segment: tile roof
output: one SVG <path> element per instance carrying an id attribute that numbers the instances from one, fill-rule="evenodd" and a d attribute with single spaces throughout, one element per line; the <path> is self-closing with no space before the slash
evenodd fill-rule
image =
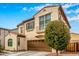
<path id="1" fill-rule="evenodd" d="M 2 28 L 0 28 L 0 29 L 5 30 L 11 31 L 9 30 L 11 29 Z"/>
<path id="2" fill-rule="evenodd" d="M 18 23 L 17 27 L 21 25 L 26 22 L 33 20 L 34 20 L 34 17 L 23 21 L 19 24 Z"/>
<path id="3" fill-rule="evenodd" d="M 19 36 L 21 36 L 25 37 L 26 36 L 20 33 L 12 32 L 8 32 Z"/>

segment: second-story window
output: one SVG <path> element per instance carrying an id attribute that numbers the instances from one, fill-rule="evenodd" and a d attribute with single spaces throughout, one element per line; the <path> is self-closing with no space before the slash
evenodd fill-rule
<path id="1" fill-rule="evenodd" d="M 20 27 L 20 33 L 23 33 L 23 27 Z"/>
<path id="2" fill-rule="evenodd" d="M 26 24 L 26 28 L 27 30 L 34 29 L 34 21 Z"/>
<path id="3" fill-rule="evenodd" d="M 39 20 L 39 27 L 40 31 L 42 29 L 44 29 L 44 16 L 41 16 Z"/>
<path id="4" fill-rule="evenodd" d="M 51 14 L 50 13 L 43 16 L 39 17 L 39 28 L 40 30 L 45 29 L 45 27 L 51 19 Z"/>

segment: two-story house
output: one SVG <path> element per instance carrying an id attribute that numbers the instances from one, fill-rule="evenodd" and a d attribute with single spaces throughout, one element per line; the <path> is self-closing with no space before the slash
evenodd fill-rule
<path id="1" fill-rule="evenodd" d="M 9 36 L 6 36 L 6 41 L 5 46 L 6 48 L 4 49 L 9 50 L 29 50 L 44 51 L 53 51 L 54 53 L 54 50 L 52 48 L 48 47 L 49 46 L 45 43 L 44 38 L 45 40 L 44 35 L 45 28 L 49 21 L 57 20 L 61 20 L 66 24 L 69 29 L 71 28 L 67 19 L 65 15 L 62 7 L 60 6 L 47 6 L 43 8 L 38 12 L 31 18 L 23 21 L 23 22 L 18 25 L 17 24 L 18 33 L 12 33 L 12 32 L 7 35 Z M 7 43 L 8 41 L 8 45 Z"/>

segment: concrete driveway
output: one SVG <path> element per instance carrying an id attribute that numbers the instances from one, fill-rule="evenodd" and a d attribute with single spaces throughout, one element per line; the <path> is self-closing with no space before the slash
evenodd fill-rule
<path id="1" fill-rule="evenodd" d="M 49 52 L 37 51 L 25 51 L 21 52 L 14 52 L 9 54 L 5 54 L 5 56 L 45 56 L 51 53 Z"/>
<path id="2" fill-rule="evenodd" d="M 1 55 L 0 56 L 56 56 L 56 53 L 53 53 L 53 54 L 50 52 L 38 51 L 26 51 L 14 52 L 9 52 L 8 50 L 8 53 Z M 58 55 L 60 56 L 79 56 L 79 52 L 77 53 L 73 53 L 69 52 L 71 53 L 62 53 Z"/>

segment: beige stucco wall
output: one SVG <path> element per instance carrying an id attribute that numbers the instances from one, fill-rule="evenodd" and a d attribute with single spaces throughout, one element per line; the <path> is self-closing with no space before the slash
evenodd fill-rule
<path id="1" fill-rule="evenodd" d="M 39 17 L 49 13 L 51 13 L 51 21 L 56 20 L 58 20 L 58 7 L 47 7 L 49 8 L 45 8 L 39 12 L 39 13 L 34 16 L 35 18 L 35 30 L 36 32 L 40 32 L 39 27 Z M 43 30 L 42 30 L 40 31 L 45 31 Z M 45 11 L 44 12 L 44 10 L 45 10 Z"/>
<path id="2" fill-rule="evenodd" d="M 79 34 L 73 33 L 71 33 L 71 37 L 70 42 L 73 43 L 79 42 Z"/>
<path id="3" fill-rule="evenodd" d="M 27 44 L 26 45 L 27 41 L 26 42 L 25 37 L 17 37 L 20 38 L 20 46 L 18 46 L 18 50 L 27 50 L 27 46 L 26 48 Z"/>
<path id="4" fill-rule="evenodd" d="M 10 33 L 4 38 L 6 39 L 5 42 L 5 50 L 17 51 L 18 50 L 27 50 L 27 40 L 26 42 L 25 37 L 18 37 L 17 34 Z M 13 39 L 13 46 L 12 47 L 8 46 L 8 39 L 11 39 L 9 38 Z M 18 38 L 20 38 L 20 45 L 18 47 Z"/>
<path id="5" fill-rule="evenodd" d="M 78 40 L 79 38 L 79 34 L 71 34 L 71 40 Z"/>
<path id="6" fill-rule="evenodd" d="M 51 21 L 55 20 L 59 20 L 59 15 L 58 17 L 59 13 L 59 12 L 58 8 L 60 7 L 47 7 L 49 8 L 45 8 L 40 11 L 40 12 L 35 15 L 34 14 L 35 27 L 33 30 L 29 31 L 26 30 L 26 25 L 28 22 L 32 22 L 30 21 L 29 21 L 21 25 L 18 27 L 19 31 L 20 33 L 20 29 L 19 30 L 20 27 L 21 26 L 25 27 L 24 28 L 24 32 L 26 33 L 24 33 L 26 36 L 26 40 L 37 40 L 39 39 L 34 36 L 40 35 L 37 33 L 40 32 L 44 32 L 44 30 L 39 30 L 39 17 L 49 13 L 51 13 Z M 64 16 L 61 16 L 62 20 L 64 19 L 62 17 Z M 54 51 L 52 48 L 52 53 Z M 39 34 L 43 34 L 45 33 L 41 33 Z M 44 12 L 44 10 L 45 10 L 45 11 Z M 32 19 L 32 21 L 33 21 L 33 20 Z M 66 22 L 65 21 L 65 23 L 66 23 Z M 41 38 L 40 37 L 40 39 L 41 39 Z"/>
<path id="7" fill-rule="evenodd" d="M 44 32 L 44 30 L 39 30 L 39 17 L 49 13 L 51 13 L 51 21 L 55 20 L 59 20 L 59 6 L 55 6 L 57 7 L 50 7 L 42 9 L 42 10 L 35 15 L 34 16 L 34 20 L 33 20 L 26 22 L 18 27 L 19 34 L 20 32 L 20 27 L 23 27 L 24 29 L 24 33 L 22 33 L 26 35 L 26 40 L 33 40 L 38 38 L 34 37 L 38 35 L 37 32 Z M 30 21 L 35 21 L 35 26 L 33 30 L 29 31 L 26 30 L 26 25 L 28 22 L 32 22 Z M 62 21 L 64 19 L 62 17 L 64 16 L 61 16 Z M 66 22 L 65 21 L 65 23 L 66 23 Z"/>
<path id="8" fill-rule="evenodd" d="M 33 30 L 29 31 L 26 30 L 26 25 L 28 22 L 32 22 L 30 21 L 29 21 L 25 23 L 24 22 L 25 31 L 26 39 L 29 40 L 34 40 L 38 38 L 34 37 L 38 35 L 37 32 L 41 32 L 39 30 L 39 17 L 46 14 L 51 13 L 51 21 L 54 20 L 58 20 L 58 7 L 48 7 L 50 8 L 46 8 L 42 10 L 37 14 L 33 17 L 36 17 L 34 18 L 35 24 L 35 28 Z M 46 11 L 43 11 L 44 10 Z M 32 19 L 32 21 L 33 21 L 33 20 Z M 21 24 L 21 26 L 22 26 L 22 25 Z M 42 31 L 43 31 L 43 30 L 42 29 Z"/>
<path id="9" fill-rule="evenodd" d="M 5 42 L 5 50 L 17 50 L 17 35 L 11 33 L 9 34 L 4 38 L 6 39 Z M 11 39 L 9 38 L 13 39 L 13 46 L 11 47 L 8 46 L 8 39 Z"/>
<path id="10" fill-rule="evenodd" d="M 25 36 L 24 40 L 25 41 L 21 43 L 24 45 L 24 49 L 27 50 L 27 40 Z"/>
<path id="11" fill-rule="evenodd" d="M 26 40 L 34 40 L 36 35 L 35 27 L 34 25 L 34 29 L 28 30 L 26 30 L 26 24 L 30 22 L 35 21 L 33 20 L 31 21 L 29 21 L 24 24 L 25 28 L 25 30 Z"/>
<path id="12" fill-rule="evenodd" d="M 25 34 L 25 27 L 23 23 L 22 26 L 21 24 L 18 28 L 17 27 L 18 33 Z M 23 27 L 23 33 L 21 33 L 21 29 L 19 28 Z"/>
<path id="13" fill-rule="evenodd" d="M 49 8 L 45 8 L 39 12 L 39 13 L 34 16 L 34 20 L 31 21 L 35 21 L 35 28 L 33 30 L 29 31 L 26 30 L 26 25 L 28 22 L 32 22 L 30 21 L 29 21 L 19 26 L 18 28 L 19 34 L 20 32 L 20 27 L 23 27 L 24 29 L 24 33 L 26 36 L 26 40 L 33 40 L 38 38 L 34 37 L 38 35 L 37 32 L 41 32 L 39 30 L 39 17 L 46 14 L 51 13 L 51 21 L 54 20 L 58 20 L 58 7 L 47 7 Z M 43 29 L 42 31 L 44 31 Z M 45 10 L 45 11 L 44 12 L 44 10 Z"/>

